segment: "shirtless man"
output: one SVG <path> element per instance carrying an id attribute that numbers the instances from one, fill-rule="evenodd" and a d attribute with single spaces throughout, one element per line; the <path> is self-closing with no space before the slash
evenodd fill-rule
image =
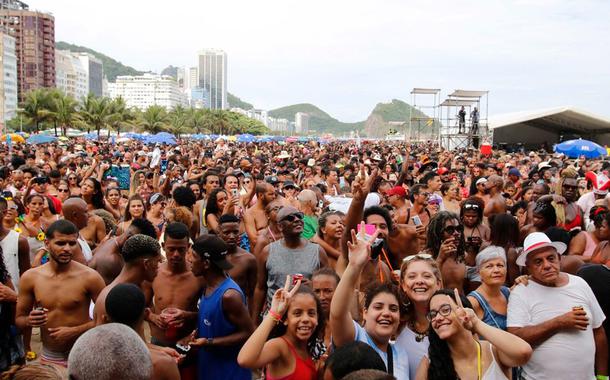
<path id="1" fill-rule="evenodd" d="M 265 212 L 265 206 L 277 198 L 274 186 L 268 183 L 260 183 L 256 185 L 256 191 L 257 201 L 254 206 L 250 208 L 245 212 L 244 217 L 246 232 L 250 241 L 251 246 L 256 245 L 257 236 L 259 231 L 267 227 L 268 221 Z"/>
<path id="2" fill-rule="evenodd" d="M 163 247 L 168 261 L 161 264 L 157 275 L 152 283 L 145 283 L 143 287 L 148 299 L 152 301 L 145 315 L 145 319 L 149 322 L 153 344 L 163 346 L 174 346 L 177 341 L 185 337 L 195 328 L 197 321 L 197 302 L 203 289 L 203 282 L 193 275 L 186 263 L 186 255 L 190 247 L 189 229 L 183 223 L 175 222 L 167 225 L 165 230 Z M 163 310 L 170 307 L 178 309 L 173 316 L 172 326 L 181 326 L 170 330 L 168 322 L 161 315 Z"/>
<path id="3" fill-rule="evenodd" d="M 247 299 L 247 303 L 251 312 L 252 298 L 256 284 L 257 272 L 257 262 L 255 256 L 239 247 L 239 220 L 236 216 L 229 214 L 224 214 L 219 220 L 219 226 L 220 230 L 219 237 L 229 246 L 227 259 L 232 266 L 228 273 L 233 280 L 239 285 Z"/>
<path id="4" fill-rule="evenodd" d="M 411 189 L 412 203 L 412 207 L 409 209 L 407 214 L 408 220 L 406 220 L 405 224 L 414 225 L 413 217 L 418 216 L 423 226 L 427 226 L 430 220 L 431 216 L 430 211 L 427 206 L 428 206 L 428 200 L 430 195 L 423 184 L 415 184 Z"/>
<path id="5" fill-rule="evenodd" d="M 124 262 L 121 254 L 121 250 L 128 238 L 136 234 L 143 234 L 156 239 L 156 230 L 153 224 L 146 219 L 139 218 L 133 220 L 126 232 L 108 240 L 99 245 L 93 253 L 93 259 L 89 262 L 89 266 L 100 274 L 104 280 L 106 285 L 110 284 L 118 275 L 122 270 Z"/>
<path id="6" fill-rule="evenodd" d="M 143 330 L 143 323 L 145 311 L 145 297 L 141 289 L 135 285 L 131 284 L 119 284 L 112 289 L 108 294 L 106 298 L 105 305 L 106 312 L 102 318 L 105 323 L 119 323 L 127 325 L 140 335 L 141 339 L 145 341 L 144 335 L 139 333 Z M 154 345 L 148 345 L 153 368 L 151 380 L 180 380 L 181 376 L 178 367 L 174 358 Z"/>
<path id="7" fill-rule="evenodd" d="M 497 214 L 501 214 L 506 213 L 506 200 L 503 196 L 502 193 L 504 181 L 500 176 L 496 175 L 490 175 L 485 186 L 489 194 L 489 200 L 486 202 L 484 210 L 484 215 L 487 219 L 492 215 Z"/>
<path id="8" fill-rule="evenodd" d="M 73 197 L 66 200 L 63 205 L 63 213 L 65 219 L 75 224 L 80 229 L 78 241 L 82 251 L 82 255 L 85 261 L 83 263 L 77 256 L 76 260 L 86 265 L 92 258 L 92 248 L 91 244 L 96 245 L 103 240 L 106 234 L 105 224 L 102 218 L 96 215 L 88 213 L 87 204 L 82 198 Z"/>
<path id="9" fill-rule="evenodd" d="M 142 234 L 138 234 L 132 236 L 126 241 L 121 250 L 125 263 L 119 275 L 108 285 L 100 292 L 99 296 L 94 309 L 94 318 L 96 325 L 103 324 L 102 316 L 106 313 L 105 306 L 105 302 L 106 296 L 111 289 L 118 284 L 129 283 L 133 284 L 141 288 L 144 281 L 152 282 L 156 276 L 159 265 L 164 259 L 160 252 L 160 245 L 156 239 Z"/>
<path id="10" fill-rule="evenodd" d="M 409 208 L 407 204 L 406 197 L 406 192 L 403 186 L 395 186 L 387 191 L 386 195 L 388 202 L 394 209 L 394 219 L 396 223 L 404 224 L 408 224 L 409 222 L 408 212 Z"/>
<path id="11" fill-rule="evenodd" d="M 45 244 L 49 252 L 50 260 L 45 264 L 27 271 L 21 278 L 16 311 L 16 325 L 21 330 L 31 327 L 40 327 L 42 344 L 41 361 L 67 366 L 68 355 L 76 339 L 83 333 L 95 325 L 89 318 L 89 308 L 91 301 L 95 302 L 104 286 L 103 280 L 98 273 L 84 265 L 72 260 L 78 249 L 78 228 L 72 223 L 66 220 L 60 220 L 51 224 L 46 231 Z"/>

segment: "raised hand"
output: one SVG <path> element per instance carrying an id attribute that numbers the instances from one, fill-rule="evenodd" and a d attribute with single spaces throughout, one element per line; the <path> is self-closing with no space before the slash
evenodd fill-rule
<path id="1" fill-rule="evenodd" d="M 368 241 L 364 239 L 365 230 L 365 226 L 364 222 L 361 222 L 360 234 L 359 232 L 358 236 L 355 231 L 351 229 L 351 241 L 348 241 L 348 259 L 350 265 L 354 265 L 360 267 L 364 265 L 369 260 L 372 242 L 377 238 L 378 232 L 377 230 L 373 235 Z"/>
<path id="2" fill-rule="evenodd" d="M 301 284 L 301 280 L 298 280 L 292 290 L 289 289 L 292 283 L 292 279 L 291 275 L 287 275 L 286 281 L 284 287 L 277 290 L 276 291 L 272 299 L 270 310 L 275 313 L 279 315 L 283 316 L 287 309 L 289 303 L 292 297 L 297 291 Z"/>
<path id="3" fill-rule="evenodd" d="M 461 323 L 462 323 L 463 327 L 472 332 L 474 331 L 478 322 L 480 321 L 473 309 L 468 308 L 464 308 L 463 304 L 461 300 L 459 292 L 457 288 L 454 288 L 454 293 L 457 305 L 456 314 Z"/>

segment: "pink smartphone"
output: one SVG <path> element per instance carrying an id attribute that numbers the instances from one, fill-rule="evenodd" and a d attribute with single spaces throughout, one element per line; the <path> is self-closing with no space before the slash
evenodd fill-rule
<path id="1" fill-rule="evenodd" d="M 376 229 L 376 228 L 374 225 L 370 224 L 365 224 L 365 234 L 371 236 L 375 233 Z M 361 224 L 358 224 L 358 232 L 362 231 L 361 230 Z"/>

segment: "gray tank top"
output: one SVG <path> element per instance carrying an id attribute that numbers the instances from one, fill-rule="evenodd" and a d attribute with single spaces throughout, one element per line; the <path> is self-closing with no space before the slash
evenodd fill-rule
<path id="1" fill-rule="evenodd" d="M 267 274 L 267 302 L 270 303 L 275 291 L 279 288 L 284 286 L 287 275 L 301 274 L 306 278 L 311 280 L 313 272 L 320 268 L 319 251 L 319 245 L 308 241 L 303 247 L 295 249 L 288 248 L 284 244 L 283 239 L 269 244 L 269 253 L 266 264 Z"/>

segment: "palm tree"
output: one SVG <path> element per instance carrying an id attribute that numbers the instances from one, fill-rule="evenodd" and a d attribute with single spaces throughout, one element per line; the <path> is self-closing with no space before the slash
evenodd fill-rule
<path id="1" fill-rule="evenodd" d="M 213 118 L 216 131 L 220 134 L 229 134 L 231 129 L 231 122 L 229 116 L 226 111 L 220 110 L 212 111 Z"/>
<path id="2" fill-rule="evenodd" d="M 169 113 L 169 117 L 170 131 L 174 134 L 179 138 L 180 138 L 182 134 L 190 132 L 191 129 L 189 123 L 188 124 L 189 112 L 183 106 L 178 105 Z"/>
<path id="3" fill-rule="evenodd" d="M 163 106 L 154 105 L 147 108 L 146 111 L 142 112 L 139 119 L 137 123 L 140 129 L 149 133 L 154 134 L 166 130 L 169 122 L 169 118 L 166 110 Z"/>
<path id="4" fill-rule="evenodd" d="M 125 101 L 121 96 L 112 100 L 110 104 L 110 111 L 108 117 L 108 122 L 109 126 L 117 131 L 117 136 L 120 136 L 121 129 L 132 126 L 135 119 L 134 111 L 128 107 Z M 108 137 L 110 137 L 110 127 L 108 133 Z"/>
<path id="5" fill-rule="evenodd" d="M 23 116 L 28 118 L 34 122 L 36 134 L 40 129 L 40 124 L 43 122 L 48 121 L 51 111 L 50 110 L 52 100 L 51 99 L 51 94 L 49 90 L 44 88 L 40 88 L 27 93 L 24 101 L 22 105 L 22 112 Z"/>
<path id="6" fill-rule="evenodd" d="M 99 138 L 101 128 L 108 124 L 109 119 L 111 115 L 111 102 L 109 98 L 99 98 L 90 93 L 83 101 L 80 111 L 80 115 L 84 124 L 89 128 L 94 128 L 97 132 Z"/>
<path id="7" fill-rule="evenodd" d="M 53 105 L 50 117 L 53 121 L 55 126 L 59 125 L 61 129 L 61 135 L 66 136 L 68 128 L 75 124 L 79 124 L 81 120 L 80 116 L 77 112 L 78 103 L 74 98 L 58 91 L 53 94 Z M 57 136 L 57 131 L 54 132 Z"/>

